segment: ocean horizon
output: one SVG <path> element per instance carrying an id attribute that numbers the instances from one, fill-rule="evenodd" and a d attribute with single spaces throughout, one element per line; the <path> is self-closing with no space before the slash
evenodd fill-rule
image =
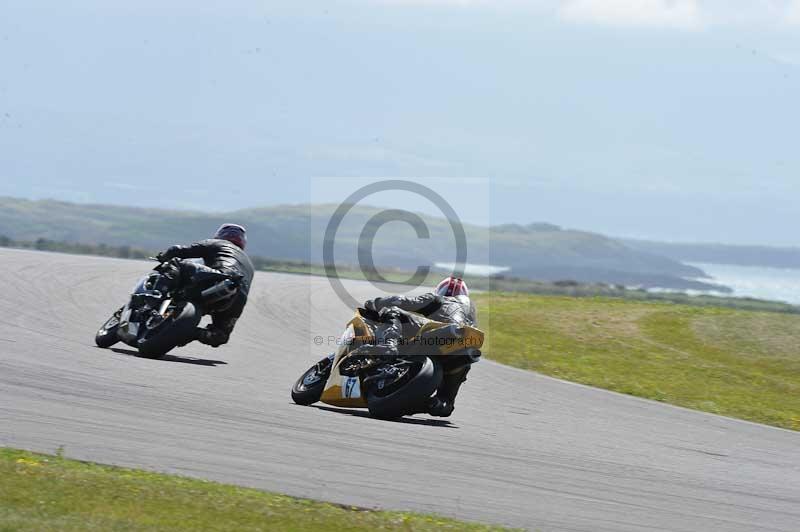
<path id="1" fill-rule="evenodd" d="M 686 263 L 704 270 L 711 278 L 711 282 L 727 286 L 733 290 L 733 294 L 717 294 L 726 296 L 739 297 L 749 297 L 784 302 L 800 306 L 800 269 L 746 266 L 706 263 Z"/>

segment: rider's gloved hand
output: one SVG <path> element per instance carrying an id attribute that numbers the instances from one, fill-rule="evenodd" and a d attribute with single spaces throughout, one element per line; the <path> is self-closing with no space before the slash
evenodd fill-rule
<path id="1" fill-rule="evenodd" d="M 401 314 L 398 308 L 394 307 L 385 307 L 380 310 L 378 314 L 381 321 L 388 321 L 399 317 Z"/>
<path id="2" fill-rule="evenodd" d="M 174 255 L 177 250 L 178 250 L 179 246 L 172 246 L 166 250 L 159 253 L 155 257 L 159 262 L 164 263 L 170 260 Z"/>
<path id="3" fill-rule="evenodd" d="M 383 304 L 383 301 L 378 297 L 374 298 L 376 299 L 371 299 L 367 300 L 364 304 L 364 308 L 372 312 L 379 312 L 379 310 Z"/>

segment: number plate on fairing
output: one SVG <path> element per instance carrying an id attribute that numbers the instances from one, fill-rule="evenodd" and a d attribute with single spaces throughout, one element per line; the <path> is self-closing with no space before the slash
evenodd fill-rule
<path id="1" fill-rule="evenodd" d="M 342 377 L 342 396 L 345 398 L 352 399 L 361 398 L 360 389 L 360 383 L 358 377 Z"/>

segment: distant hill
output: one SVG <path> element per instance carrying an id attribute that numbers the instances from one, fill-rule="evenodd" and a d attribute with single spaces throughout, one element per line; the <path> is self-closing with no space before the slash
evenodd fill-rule
<path id="1" fill-rule="evenodd" d="M 660 255 L 678 261 L 702 263 L 800 269 L 800 247 L 783 247 L 732 245 L 709 243 L 673 243 L 626 239 L 622 242 L 636 250 Z"/>
<path id="2" fill-rule="evenodd" d="M 44 238 L 56 241 L 136 246 L 145 249 L 160 249 L 177 242 L 188 242 L 211 235 L 221 222 L 236 221 L 248 225 L 249 249 L 253 254 L 277 259 L 321 263 L 324 230 L 336 205 L 291 205 L 249 209 L 226 213 L 214 213 L 77 204 L 49 200 L 33 201 L 0 197 L 0 234 L 19 240 L 34 240 Z M 621 242 L 598 234 L 564 229 L 548 224 L 485 226 L 465 225 L 470 262 L 510 267 L 511 276 L 548 281 L 571 279 L 582 282 L 597 282 L 677 289 L 726 289 L 702 281 L 686 279 L 705 277 L 701 270 L 645 250 L 635 249 Z M 387 224 L 378 231 L 373 248 L 375 263 L 379 266 L 409 268 L 454 260 L 453 238 L 448 220 L 421 215 L 430 231 L 430 239 L 419 239 L 408 224 L 397 222 Z M 369 220 L 384 209 L 356 206 L 346 217 L 336 237 L 336 264 L 358 264 L 358 237 Z"/>

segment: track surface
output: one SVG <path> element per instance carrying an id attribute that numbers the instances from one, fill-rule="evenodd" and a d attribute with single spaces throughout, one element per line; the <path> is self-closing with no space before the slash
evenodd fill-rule
<path id="1" fill-rule="evenodd" d="M 216 350 L 197 344 L 178 350 L 165 361 L 142 360 L 124 352 L 94 348 L 94 330 L 126 297 L 135 280 L 150 266 L 141 262 L 6 250 L 0 252 L 2 297 L 0 301 L 0 445 L 50 452 L 62 446 L 69 457 L 178 473 L 359 506 L 434 512 L 461 518 L 545 530 L 616 531 L 641 530 L 707 531 L 800 530 L 800 434 L 677 408 L 568 383 L 484 361 L 474 368 L 449 421 L 416 416 L 407 422 L 384 422 L 330 408 L 300 407 L 290 403 L 289 388 L 298 375 L 328 350 L 314 345 L 313 336 L 338 334 L 351 313 L 333 294 L 324 278 L 259 273 L 250 301 L 231 344 Z M 347 283 L 353 293 L 365 298 L 376 291 L 368 283 Z"/>

